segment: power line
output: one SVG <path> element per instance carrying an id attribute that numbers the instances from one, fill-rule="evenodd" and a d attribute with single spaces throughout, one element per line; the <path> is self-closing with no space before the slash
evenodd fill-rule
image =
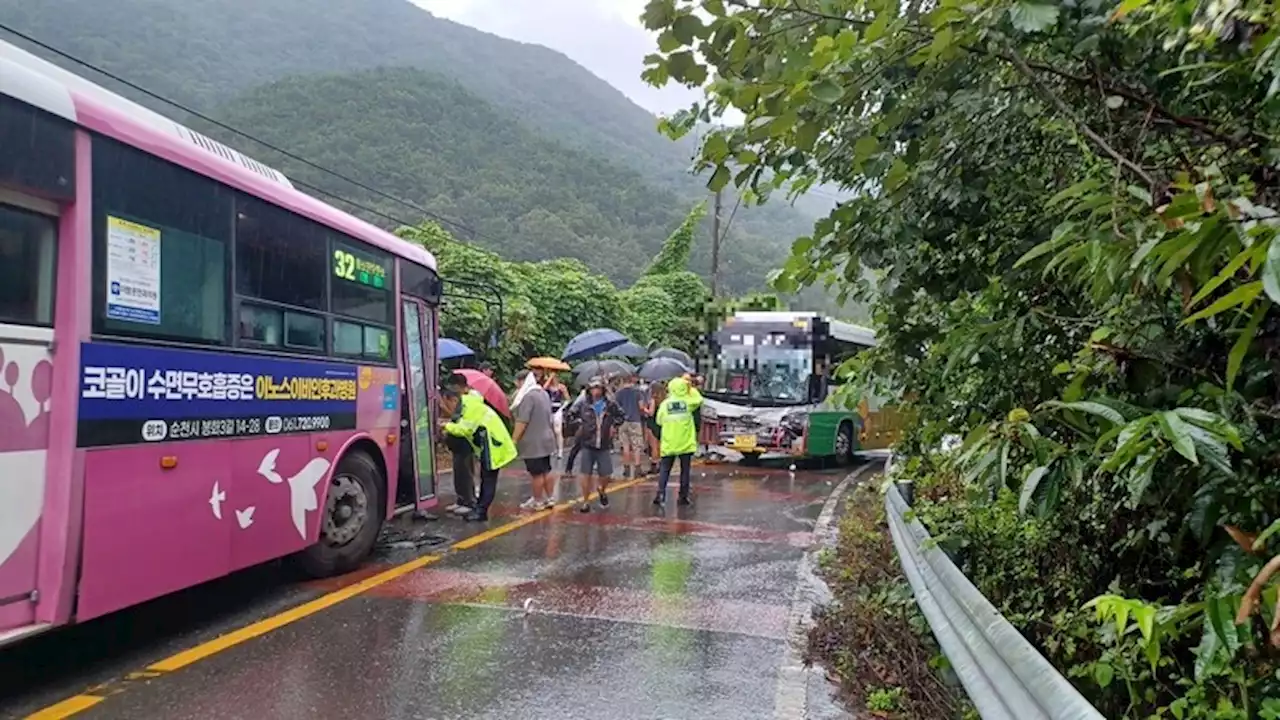
<path id="1" fill-rule="evenodd" d="M 476 231 L 463 223 L 446 218 L 416 204 L 381 191 L 247 133 L 112 73 L 96 65 L 12 28 L 0 22 L 0 29 L 14 36 L 152 98 L 284 156 L 339 179 L 377 196 L 415 210 L 432 219 L 459 230 L 471 239 L 482 238 Z M 304 187 L 323 194 L 341 199 L 352 206 L 405 225 L 412 225 L 375 210 L 361 206 L 343 197 L 300 181 L 292 181 Z"/>

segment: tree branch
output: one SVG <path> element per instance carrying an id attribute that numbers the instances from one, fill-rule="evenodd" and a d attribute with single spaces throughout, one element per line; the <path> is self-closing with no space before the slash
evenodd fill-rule
<path id="1" fill-rule="evenodd" d="M 1156 116 L 1174 125 L 1187 128 L 1226 144 L 1239 147 L 1240 141 L 1210 126 L 1204 119 L 1177 115 L 1168 110 L 1155 100 L 1131 89 L 1104 81 L 1100 73 L 1081 76 L 1042 63 L 1032 62 L 1023 59 L 1022 63 L 1029 68 L 1050 74 L 1075 83 L 1087 85 L 1097 84 L 1106 92 L 1145 106 L 1154 111 Z M 817 20 L 835 21 L 861 28 L 871 26 L 871 21 L 835 15 L 802 7 L 797 0 L 791 0 L 790 5 L 777 9 L 789 9 L 794 12 L 806 15 Z M 994 57 L 1015 65 L 1019 62 L 1010 54 L 961 43 L 958 47 L 967 52 Z M 742 0 L 724 0 L 729 5 L 750 11 L 761 11 L 767 9 Z M 931 42 L 933 34 L 924 28 L 908 26 L 904 31 Z M 1247 134 L 1254 139 L 1265 139 L 1251 129 Z"/>
<path id="2" fill-rule="evenodd" d="M 1015 67 L 1030 81 L 1034 84 L 1038 91 L 1064 115 L 1072 121 L 1081 132 L 1118 163 L 1144 180 L 1153 191 L 1157 185 L 1156 179 L 1138 165 L 1120 153 L 1086 123 L 1078 118 L 1065 102 L 1042 83 L 1022 56 L 1015 49 L 1011 49 L 1009 56 Z"/>

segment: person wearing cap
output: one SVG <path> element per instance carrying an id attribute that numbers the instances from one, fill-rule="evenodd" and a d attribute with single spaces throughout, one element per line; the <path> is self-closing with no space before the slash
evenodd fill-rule
<path id="1" fill-rule="evenodd" d="M 472 512 L 476 503 L 475 475 L 473 467 L 476 460 L 472 438 L 445 433 L 445 444 L 452 454 L 452 474 L 456 501 L 445 510 L 456 515 L 465 516 Z M 478 391 L 470 388 L 465 376 L 451 372 L 445 379 L 445 386 L 457 393 L 464 412 L 468 406 L 488 406 L 483 397 Z"/>
<path id="2" fill-rule="evenodd" d="M 456 388 L 445 386 L 440 393 L 440 407 L 442 415 L 451 419 L 442 428 L 443 434 L 467 439 L 479 460 L 480 472 L 480 493 L 475 507 L 465 516 L 468 521 L 483 522 L 488 520 L 488 511 L 495 497 L 499 470 L 514 461 L 518 453 L 502 417 L 486 403 L 463 403 L 464 393 L 459 393 Z"/>
<path id="3" fill-rule="evenodd" d="M 598 499 L 602 507 L 608 507 L 607 485 L 613 471 L 611 457 L 613 438 L 616 429 L 625 420 L 625 413 L 614 401 L 607 397 L 603 380 L 596 378 L 589 382 L 587 399 L 577 407 L 576 412 L 581 422 L 577 438 L 582 451 L 583 463 L 580 485 L 582 492 L 582 502 L 579 507 L 580 512 L 590 512 L 589 497 L 598 488 Z"/>

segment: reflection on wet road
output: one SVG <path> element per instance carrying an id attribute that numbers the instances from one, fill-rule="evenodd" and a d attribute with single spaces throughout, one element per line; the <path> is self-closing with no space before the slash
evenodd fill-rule
<path id="1" fill-rule="evenodd" d="M 189 626 L 161 621 L 168 632 L 134 632 L 154 613 L 183 614 L 173 598 L 0 653 L 0 678 L 34 662 L 59 665 L 51 680 L 29 671 L 16 686 L 0 679 L 0 716 L 19 717 L 102 682 L 101 700 L 76 717 L 88 718 L 476 718 L 773 718 L 776 681 L 783 653 L 796 570 L 824 501 L 845 473 L 838 470 L 796 472 L 718 466 L 695 469 L 695 505 L 654 508 L 652 481 L 613 493 L 611 507 L 586 513 L 553 512 L 501 534 L 448 519 L 419 526 L 465 546 L 389 550 L 355 575 L 312 583 L 283 582 L 230 598 L 236 579 L 184 593 L 189 604 L 209 603 L 211 593 L 227 605 L 225 613 L 196 613 Z M 167 666 L 156 661 L 297 605 L 371 579 L 378 584 L 357 595 L 237 643 L 225 642 L 182 669 L 127 677 L 128 671 Z M 505 480 L 495 529 L 512 520 L 523 488 L 516 477 Z M 440 556 L 387 580 L 387 572 L 426 551 Z"/>

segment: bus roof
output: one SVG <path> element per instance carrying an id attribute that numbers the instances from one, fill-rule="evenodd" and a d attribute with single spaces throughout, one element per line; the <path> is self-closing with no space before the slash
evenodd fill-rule
<path id="1" fill-rule="evenodd" d="M 831 337 L 836 340 L 866 347 L 873 347 L 877 344 L 874 331 L 865 327 L 825 317 L 828 324 Z M 738 311 L 733 316 L 736 321 L 754 323 L 789 323 L 799 320 L 810 320 L 821 315 L 811 311 Z"/>
<path id="2" fill-rule="evenodd" d="M 401 257 L 435 270 L 438 265 L 430 252 L 296 189 L 283 173 L 5 41 L 0 41 L 0 94 L 4 94 L 103 135 L 111 137 L 260 198 Z"/>

